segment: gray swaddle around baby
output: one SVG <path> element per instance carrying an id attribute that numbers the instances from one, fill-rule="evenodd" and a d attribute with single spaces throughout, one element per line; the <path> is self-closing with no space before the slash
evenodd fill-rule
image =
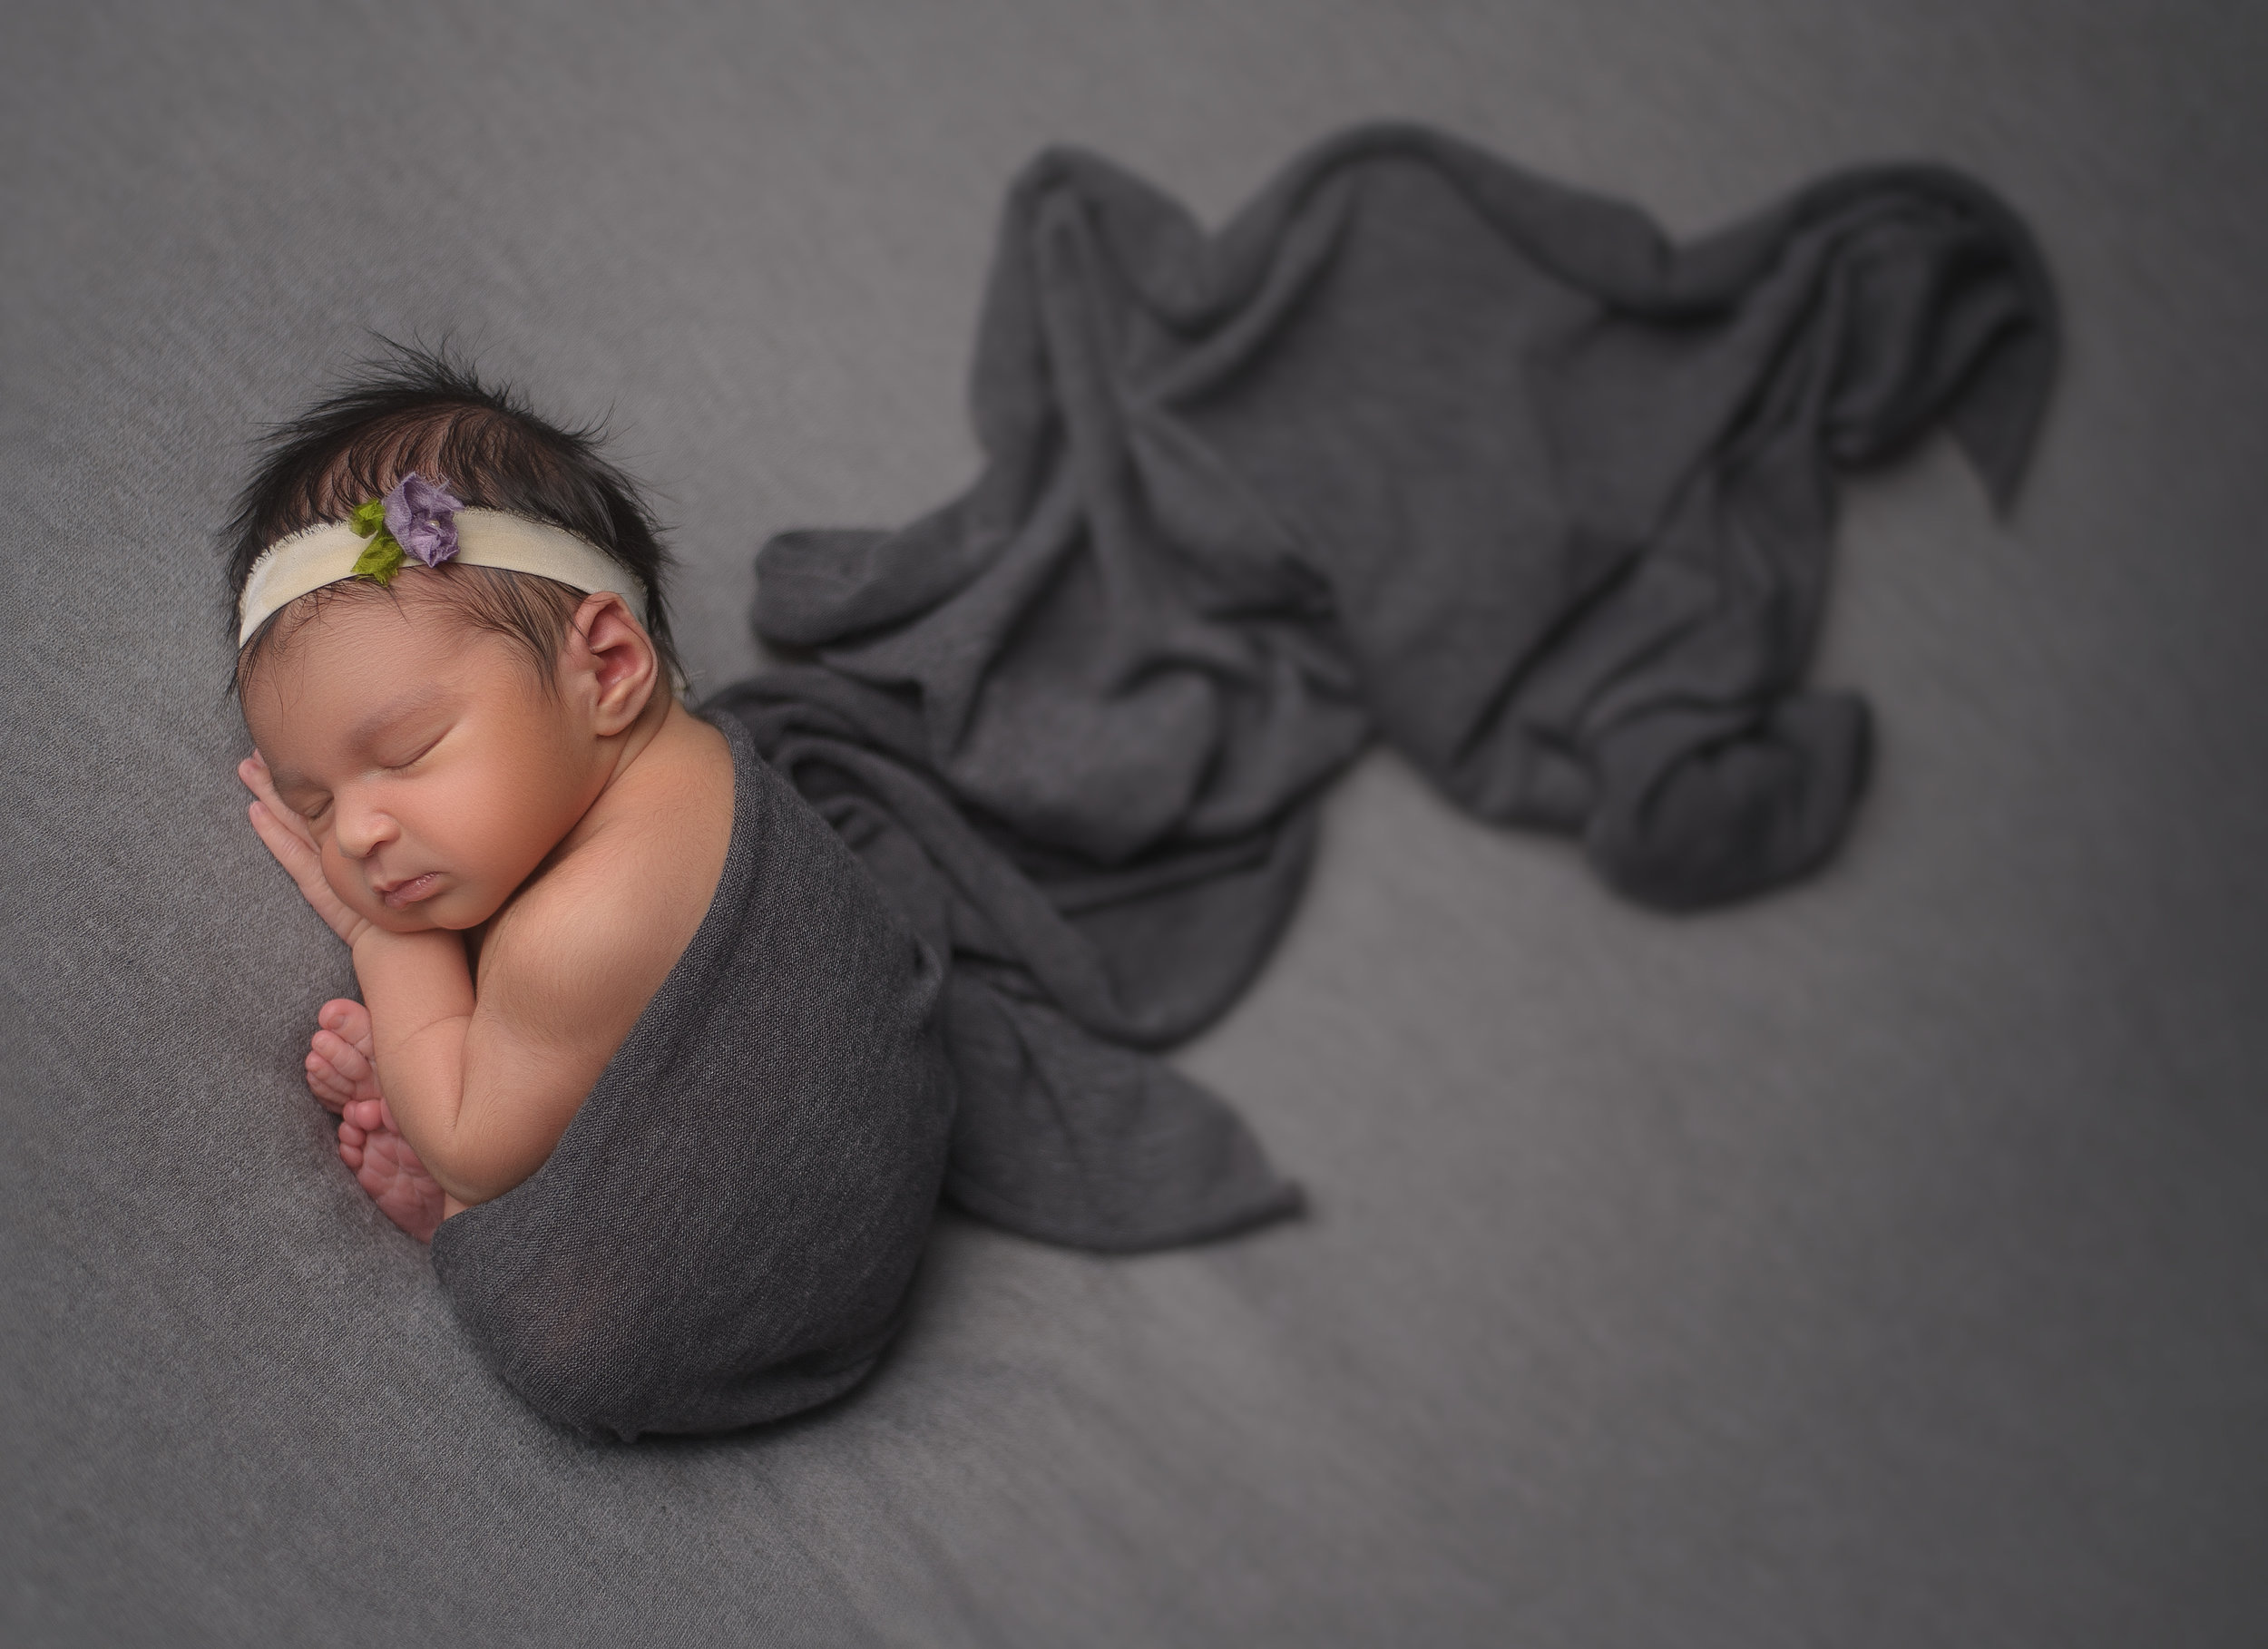
<path id="1" fill-rule="evenodd" d="M 699 930 L 541 1169 L 519 1186 L 444 1222 L 432 1241 L 432 1261 L 463 1324 L 489 1365 L 550 1420 L 618 1435 L 729 1429 L 824 1402 L 864 1378 L 892 1335 L 930 1225 L 946 1153 L 953 1093 L 937 1032 L 943 969 L 826 824 L 764 764 L 738 723 L 721 717 L 734 756 L 734 824 L 720 882 Z"/>

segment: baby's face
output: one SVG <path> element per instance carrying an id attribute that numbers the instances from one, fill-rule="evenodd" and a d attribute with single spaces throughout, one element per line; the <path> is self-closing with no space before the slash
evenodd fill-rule
<path id="1" fill-rule="evenodd" d="M 242 689 L 246 720 L 283 801 L 307 818 L 321 851 L 325 879 L 346 904 L 387 931 L 468 930 L 494 914 L 575 825 L 604 779 L 593 771 L 591 739 L 570 704 L 545 693 L 512 642 L 459 621 L 439 600 L 405 593 L 400 602 L 366 599 L 331 604 L 260 662 Z"/>

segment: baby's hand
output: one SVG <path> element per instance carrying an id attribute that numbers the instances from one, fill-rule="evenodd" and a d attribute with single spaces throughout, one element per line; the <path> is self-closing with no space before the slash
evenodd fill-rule
<path id="1" fill-rule="evenodd" d="M 247 811 L 257 834 L 293 880 L 310 906 L 350 948 L 374 924 L 347 907 L 333 890 L 323 874 L 319 848 L 304 818 L 279 799 L 264 759 L 257 752 L 239 765 L 239 776 L 257 796 Z"/>
<path id="2" fill-rule="evenodd" d="M 374 1063 L 370 1017 L 362 1003 L 337 998 L 320 1009 L 306 1064 L 308 1086 L 321 1103 L 338 1115 L 338 1154 L 381 1211 L 412 1236 L 428 1243 L 445 1212 L 444 1193 L 396 1127 L 380 1089 Z"/>

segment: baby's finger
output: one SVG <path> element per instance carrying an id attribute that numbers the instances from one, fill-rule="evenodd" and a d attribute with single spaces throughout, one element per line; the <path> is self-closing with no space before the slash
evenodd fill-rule
<path id="1" fill-rule="evenodd" d="M 256 753 L 239 765 L 239 776 L 286 828 L 314 848 L 313 834 L 303 815 L 282 801 L 264 760 Z"/>
<path id="2" fill-rule="evenodd" d="M 352 912 L 328 885 L 316 848 L 289 831 L 265 803 L 255 801 L 248 807 L 248 816 L 265 844 L 291 878 L 308 903 L 341 940 L 352 945 L 368 922 Z"/>
<path id="3" fill-rule="evenodd" d="M 257 798 L 248 805 L 248 813 L 256 831 L 279 860 L 288 866 L 302 859 L 319 859 L 319 851 L 301 829 L 293 829 L 291 815 L 279 804 Z"/>
<path id="4" fill-rule="evenodd" d="M 253 754 L 240 761 L 237 769 L 240 778 L 257 797 L 272 805 L 280 805 L 271 772 L 261 755 L 256 750 Z"/>
<path id="5" fill-rule="evenodd" d="M 279 815 L 265 803 L 256 800 L 248 805 L 248 816 L 256 833 L 276 859 L 306 893 L 310 876 L 318 882 L 321 878 L 319 858 L 314 847 L 287 826 Z"/>

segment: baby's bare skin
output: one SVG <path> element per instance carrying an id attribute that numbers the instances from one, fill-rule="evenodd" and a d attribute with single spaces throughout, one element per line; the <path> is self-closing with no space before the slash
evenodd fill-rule
<path id="1" fill-rule="evenodd" d="M 338 1154 L 382 1213 L 419 1242 L 428 1242 L 445 1215 L 445 1193 L 396 1128 L 376 1079 L 369 1015 L 362 1004 L 350 999 L 335 999 L 319 1010 L 306 1063 L 308 1085 L 320 1103 L 338 1117 Z"/>
<path id="2" fill-rule="evenodd" d="M 394 600 L 325 610 L 244 685 L 245 715 L 260 750 L 240 766 L 255 828 L 318 914 L 351 950 L 365 1003 L 327 1003 L 307 1059 L 309 1087 L 340 1115 L 339 1153 L 390 1218 L 423 1239 L 455 1212 L 507 1191 L 539 1168 L 707 912 L 730 839 L 734 780 L 728 746 L 667 693 L 652 646 L 617 595 L 591 595 L 579 610 L 547 687 L 503 637 L 468 629 L 453 613 L 436 573 L 403 572 Z"/>

